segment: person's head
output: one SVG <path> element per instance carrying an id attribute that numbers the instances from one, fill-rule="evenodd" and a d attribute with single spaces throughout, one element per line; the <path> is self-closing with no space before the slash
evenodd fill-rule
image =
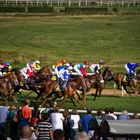
<path id="1" fill-rule="evenodd" d="M 96 116 L 101 116 L 102 114 L 102 110 L 100 109 L 98 109 L 96 114 L 98 115 Z"/>
<path id="2" fill-rule="evenodd" d="M 34 110 L 38 110 L 39 109 L 39 105 L 35 104 L 34 106 Z"/>
<path id="3" fill-rule="evenodd" d="M 46 108 L 50 108 L 50 102 L 46 102 Z"/>
<path id="4" fill-rule="evenodd" d="M 109 109 L 111 114 L 115 113 L 114 112 L 114 108 L 112 107 Z"/>
<path id="5" fill-rule="evenodd" d="M 87 61 L 84 61 L 84 64 L 87 68 L 89 65 L 89 61 L 85 60 Z"/>
<path id="6" fill-rule="evenodd" d="M 55 113 L 58 113 L 59 111 L 59 107 L 55 107 L 54 110 Z"/>
<path id="7" fill-rule="evenodd" d="M 73 108 L 72 110 L 72 114 L 75 115 L 79 114 L 78 113 L 77 108 Z"/>
<path id="8" fill-rule="evenodd" d="M 107 106 L 104 110 L 105 114 L 109 114 L 110 111 L 108 107 Z"/>
<path id="9" fill-rule="evenodd" d="M 87 114 L 91 114 L 92 112 L 91 108 L 87 108 Z"/>
<path id="10" fill-rule="evenodd" d="M 76 134 L 74 139 L 77 140 L 89 140 L 89 138 L 86 132 L 82 131 L 83 132 L 79 132 Z"/>
<path id="11" fill-rule="evenodd" d="M 67 62 L 66 61 L 65 59 L 62 59 L 61 62 L 63 65 Z"/>
<path id="12" fill-rule="evenodd" d="M 133 113 L 132 118 L 133 119 L 140 119 L 138 114 L 137 113 Z"/>
<path id="13" fill-rule="evenodd" d="M 11 111 L 16 109 L 16 106 L 12 104 L 11 106 L 10 104 L 10 109 Z"/>
<path id="14" fill-rule="evenodd" d="M 102 60 L 100 60 L 99 63 L 99 65 L 104 65 L 104 61 Z"/>
<path id="15" fill-rule="evenodd" d="M 56 129 L 53 133 L 54 140 L 64 140 L 65 139 L 64 132 L 64 131 L 60 129 Z"/>
<path id="16" fill-rule="evenodd" d="M 28 99 L 25 100 L 25 105 L 30 105 L 30 100 Z"/>
<path id="17" fill-rule="evenodd" d="M 122 115 L 128 115 L 128 111 L 127 110 L 123 110 L 122 113 Z"/>
<path id="18" fill-rule="evenodd" d="M 54 101 L 53 108 L 55 108 L 59 106 L 57 101 Z"/>
<path id="19" fill-rule="evenodd" d="M 5 66 L 10 66 L 10 62 L 7 61 L 5 64 L 7 65 Z"/>
<path id="20" fill-rule="evenodd" d="M 32 133 L 31 127 L 28 125 L 24 126 L 22 128 L 22 138 L 29 140 L 30 140 Z"/>
<path id="21" fill-rule="evenodd" d="M 50 114 L 46 113 L 41 114 L 43 115 L 43 120 L 48 120 L 49 116 L 49 115 Z"/>

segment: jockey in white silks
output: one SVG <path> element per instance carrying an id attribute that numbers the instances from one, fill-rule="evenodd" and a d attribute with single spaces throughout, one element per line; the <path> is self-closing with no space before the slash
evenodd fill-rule
<path id="1" fill-rule="evenodd" d="M 98 62 L 100 63 L 98 64 L 92 64 L 90 65 L 90 69 L 93 73 L 94 74 L 99 73 L 99 72 L 103 66 L 104 62 L 102 60 Z"/>
<path id="2" fill-rule="evenodd" d="M 90 66 L 89 65 L 89 63 L 90 62 L 86 61 L 82 64 L 76 64 L 74 67 L 74 71 L 78 73 L 78 75 L 83 76 L 81 77 L 86 77 L 87 75 L 86 71 L 86 67 Z"/>

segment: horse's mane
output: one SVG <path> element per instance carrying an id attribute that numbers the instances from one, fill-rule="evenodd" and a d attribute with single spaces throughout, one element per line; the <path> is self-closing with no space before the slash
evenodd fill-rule
<path id="1" fill-rule="evenodd" d="M 104 76 L 106 73 L 106 72 L 109 68 L 110 67 L 105 67 L 105 70 L 104 70 L 102 75 Z"/>

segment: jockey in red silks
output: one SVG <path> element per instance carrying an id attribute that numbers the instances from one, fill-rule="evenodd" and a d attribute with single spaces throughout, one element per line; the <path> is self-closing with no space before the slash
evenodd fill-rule
<path id="1" fill-rule="evenodd" d="M 89 62 L 88 61 L 84 61 L 84 63 L 80 64 L 76 64 L 74 67 L 75 72 L 79 73 L 77 74 L 83 77 L 86 77 L 87 75 L 86 69 L 89 65 Z"/>

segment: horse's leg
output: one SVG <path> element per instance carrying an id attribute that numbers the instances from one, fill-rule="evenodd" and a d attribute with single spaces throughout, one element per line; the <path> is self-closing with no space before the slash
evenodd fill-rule
<path id="1" fill-rule="evenodd" d="M 77 97 L 78 95 L 79 100 L 82 100 L 81 96 L 79 94 L 77 90 L 76 92 Z"/>
<path id="2" fill-rule="evenodd" d="M 70 99 L 72 102 L 75 107 L 76 105 L 74 101 L 72 96 L 71 95 Z"/>
<path id="3" fill-rule="evenodd" d="M 40 93 L 37 95 L 36 101 L 37 103 L 39 99 L 40 100 L 42 96 L 42 94 Z"/>
<path id="4" fill-rule="evenodd" d="M 83 104 L 85 108 L 86 105 L 86 93 L 87 92 L 83 91 L 82 92 Z"/>
<path id="5" fill-rule="evenodd" d="M 98 92 L 97 88 L 94 96 L 94 102 L 96 98 L 98 93 Z"/>
<path id="6" fill-rule="evenodd" d="M 61 107 L 63 108 L 64 106 L 64 104 L 66 100 L 68 95 L 66 94 L 65 93 L 63 98 Z"/>

